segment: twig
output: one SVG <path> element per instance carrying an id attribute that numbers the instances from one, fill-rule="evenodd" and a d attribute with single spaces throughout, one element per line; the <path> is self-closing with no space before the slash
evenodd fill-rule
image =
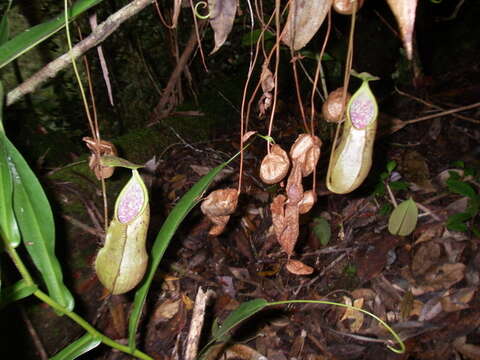
<path id="1" fill-rule="evenodd" d="M 163 116 L 171 110 L 166 108 L 168 103 L 170 100 L 176 84 L 185 68 L 190 57 L 197 45 L 196 29 L 192 29 L 190 36 L 184 49 L 182 54 L 179 59 L 174 70 L 171 75 L 166 87 L 163 92 L 161 99 L 155 107 L 150 121 L 148 126 L 151 126 L 159 122 L 159 121 Z M 199 27 L 198 31 L 202 31 L 204 26 L 206 25 L 206 22 L 202 20 L 203 21 L 199 21 Z"/>
<path id="2" fill-rule="evenodd" d="M 204 292 L 201 287 L 198 290 L 195 301 L 190 328 L 187 340 L 187 345 L 185 353 L 185 360 L 194 360 L 197 358 L 198 348 L 200 337 L 202 330 L 205 317 L 205 309 L 207 304 L 209 300 L 215 293 L 210 289 Z"/>
<path id="3" fill-rule="evenodd" d="M 400 123 L 394 125 L 386 131 L 386 134 L 392 134 L 400 130 L 407 125 L 427 120 L 455 113 L 480 107 L 480 102 L 472 104 L 444 111 L 410 120 L 406 120 Z"/>
<path id="4" fill-rule="evenodd" d="M 20 309 L 21 315 L 23 319 L 26 324 L 28 331 L 33 340 L 36 349 L 39 355 L 41 360 L 48 360 L 48 356 L 41 340 L 39 337 L 37 332 L 29 318 L 23 306 L 20 306 Z"/>
<path id="5" fill-rule="evenodd" d="M 416 202 L 416 205 L 426 214 L 424 215 L 428 215 L 435 219 L 437 221 L 441 221 L 443 220 L 432 211 L 428 208 L 422 204 L 418 202 Z"/>
<path id="6" fill-rule="evenodd" d="M 395 87 L 396 92 L 403 96 L 410 98 L 427 106 L 441 111 L 445 111 L 445 109 L 437 105 L 420 98 L 408 93 L 402 91 Z M 479 124 L 480 120 L 475 119 L 459 114 L 453 114 L 454 117 L 467 121 Z"/>
<path id="7" fill-rule="evenodd" d="M 76 59 L 81 56 L 90 49 L 96 46 L 102 42 L 115 31 L 125 21 L 139 12 L 154 1 L 152 0 L 134 0 L 110 16 L 91 33 L 90 35 L 73 47 L 71 52 L 67 52 L 44 67 L 27 80 L 8 93 L 6 101 L 7 106 L 11 105 L 27 94 L 31 93 L 40 85 L 49 79 L 54 77 L 58 72 L 71 64 L 72 58 Z"/>

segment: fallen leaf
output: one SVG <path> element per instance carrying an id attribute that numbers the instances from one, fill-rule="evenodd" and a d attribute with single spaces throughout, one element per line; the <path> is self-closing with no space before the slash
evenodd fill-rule
<path id="1" fill-rule="evenodd" d="M 415 276 L 424 275 L 431 267 L 437 263 L 441 255 L 441 247 L 438 243 L 434 242 L 429 242 L 421 245 L 416 251 L 412 260 L 411 266 L 412 272 Z"/>
<path id="2" fill-rule="evenodd" d="M 168 299 L 163 302 L 156 308 L 154 313 L 153 318 L 155 322 L 165 321 L 170 319 L 178 313 L 180 306 L 181 299 L 177 299 L 173 300 Z"/>
<path id="3" fill-rule="evenodd" d="M 351 308 L 347 308 L 344 313 L 340 320 L 340 321 L 349 320 L 354 320 L 349 325 L 350 330 L 355 333 L 359 331 L 363 325 L 364 319 L 364 314 L 358 311 Z M 352 306 L 352 302 L 350 298 L 344 296 L 344 303 L 347 305 L 362 309 L 363 308 L 364 300 L 363 298 L 355 299 Z"/>
<path id="4" fill-rule="evenodd" d="M 464 279 L 466 265 L 459 263 L 455 263 L 453 264 L 447 263 L 445 264 L 440 264 L 425 274 L 423 281 L 419 281 L 417 286 L 411 287 L 412 294 L 416 296 L 429 292 L 436 291 L 449 288 Z"/>
<path id="5" fill-rule="evenodd" d="M 245 133 L 242 137 L 242 142 L 246 142 L 250 137 L 257 133 L 257 131 L 249 131 Z"/>
<path id="6" fill-rule="evenodd" d="M 297 275 L 309 275 L 313 273 L 314 269 L 311 267 L 301 262 L 301 261 L 291 259 L 287 261 L 286 268 L 290 273 Z"/>
<path id="7" fill-rule="evenodd" d="M 478 345 L 466 343 L 466 336 L 462 336 L 457 338 L 456 338 L 453 343 L 454 348 L 464 356 L 469 359 L 475 360 L 476 359 L 480 359 L 480 346 Z"/>
<path id="8" fill-rule="evenodd" d="M 468 305 L 473 298 L 476 290 L 476 288 L 463 288 L 456 291 L 452 294 L 447 295 L 442 297 L 440 301 L 442 306 L 443 311 L 447 312 L 451 312 L 463 310 L 471 307 Z"/>

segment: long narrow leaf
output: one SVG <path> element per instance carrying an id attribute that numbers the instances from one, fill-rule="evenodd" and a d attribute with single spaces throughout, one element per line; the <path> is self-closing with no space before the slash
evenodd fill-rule
<path id="1" fill-rule="evenodd" d="M 201 196 L 216 176 L 233 158 L 228 161 L 211 170 L 208 174 L 204 176 L 183 196 L 172 210 L 158 233 L 151 252 L 151 256 L 148 271 L 140 287 L 136 292 L 129 322 L 129 348 L 135 349 L 135 338 L 138 325 L 147 294 L 155 273 L 157 269 L 165 251 L 177 229 L 183 220 L 199 201 Z"/>
<path id="2" fill-rule="evenodd" d="M 0 138 L 4 139 L 0 141 L 0 209 L 3 209 L 0 212 L 0 236 L 4 238 L 4 240 L 9 242 L 12 247 L 18 246 L 20 242 L 20 233 L 13 209 L 13 187 L 12 180 L 8 164 L 8 157 L 7 150 L 5 146 L 5 136 L 3 126 L 3 101 L 4 95 L 2 83 L 0 81 Z"/>
<path id="3" fill-rule="evenodd" d="M 60 265 L 55 255 L 55 232 L 53 216 L 48 200 L 39 181 L 22 156 L 10 141 L 4 136 L 0 141 L 4 142 L 10 159 L 9 166 L 13 181 L 13 196 L 14 210 L 22 237 L 23 242 L 34 264 L 40 272 L 47 287 L 50 296 L 71 311 L 74 305 L 73 297 L 63 282 L 63 277 Z"/>
<path id="4" fill-rule="evenodd" d="M 13 209 L 21 235 L 24 244 L 33 262 L 41 274 L 51 297 L 66 308 L 72 310 L 74 306 L 74 301 L 72 295 L 63 283 L 63 277 L 60 265 L 55 255 L 55 232 L 53 216 L 48 200 L 39 181 L 23 157 L 5 135 L 3 128 L 2 118 L 0 118 L 0 148 L 5 149 L 6 160 L 13 187 Z M 3 108 L 3 95 L 0 99 L 0 114 Z M 0 82 L 0 96 L 4 93 Z M 3 230 L 4 224 L 0 224 Z M 2 161 L 0 158 L 0 166 Z"/>
<path id="5" fill-rule="evenodd" d="M 4 308 L 8 304 L 24 298 L 29 296 L 37 290 L 37 286 L 28 284 L 22 279 L 13 285 L 3 289 L 0 295 L 0 309 Z"/>
<path id="6" fill-rule="evenodd" d="M 7 41 L 9 36 L 8 14 L 13 0 L 9 0 L 9 3 L 0 21 L 0 45 L 1 45 Z"/>
<path id="7" fill-rule="evenodd" d="M 236 309 L 232 312 L 229 315 L 224 321 L 212 334 L 212 338 L 210 342 L 211 343 L 215 342 L 222 338 L 233 328 L 240 323 L 246 319 L 250 317 L 264 308 L 269 304 L 266 300 L 262 299 L 256 299 L 243 303 Z"/>
<path id="8" fill-rule="evenodd" d="M 92 336 L 91 334 L 87 333 L 63 349 L 49 360 L 71 360 L 75 359 L 80 356 L 97 347 L 101 342 L 101 340 Z"/>
<path id="9" fill-rule="evenodd" d="M 6 65 L 24 53 L 28 51 L 60 30 L 65 26 L 65 19 L 63 13 L 51 20 L 30 28 L 26 30 L 9 41 L 0 46 L 0 69 Z M 104 0 L 78 0 L 72 7 L 69 12 L 69 20 L 71 21 L 76 17 Z"/>

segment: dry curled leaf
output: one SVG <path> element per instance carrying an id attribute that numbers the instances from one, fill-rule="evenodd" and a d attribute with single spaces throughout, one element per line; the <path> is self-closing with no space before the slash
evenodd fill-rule
<path id="1" fill-rule="evenodd" d="M 340 14 L 345 15 L 349 15 L 353 14 L 353 10 L 354 8 L 353 4 L 353 0 L 333 0 L 333 2 L 332 6 L 335 11 Z M 357 2 L 356 11 L 358 11 L 363 5 L 364 0 L 358 0 Z"/>
<path id="2" fill-rule="evenodd" d="M 201 204 L 201 211 L 213 222 L 214 226 L 210 229 L 209 234 L 216 237 L 222 233 L 231 215 L 235 211 L 238 201 L 238 192 L 236 189 L 228 188 L 213 191 Z"/>
<path id="3" fill-rule="evenodd" d="M 238 194 L 237 189 L 228 188 L 226 189 L 222 189 L 216 190 L 210 193 L 204 201 L 202 202 L 201 207 L 202 212 L 209 217 L 214 216 L 220 216 L 231 215 L 235 210 L 237 205 L 238 199 Z"/>
<path id="4" fill-rule="evenodd" d="M 229 215 L 224 215 L 226 216 L 209 216 L 209 218 L 212 222 L 214 225 L 209 231 L 209 235 L 216 236 L 220 235 L 224 230 L 228 222 L 230 217 Z"/>
<path id="5" fill-rule="evenodd" d="M 260 169 L 260 177 L 264 183 L 269 184 L 274 184 L 279 182 L 284 179 L 288 172 L 290 166 L 290 162 L 287 154 L 278 144 L 274 144 L 271 149 L 270 153 L 265 156 L 262 162 Z"/>
<path id="6" fill-rule="evenodd" d="M 343 109 L 351 98 L 351 94 L 347 92 L 344 104 L 343 102 L 342 104 L 343 92 L 344 87 L 340 87 L 330 93 L 325 101 L 322 106 L 322 114 L 324 118 L 327 122 L 338 123 L 342 122 L 342 115 Z"/>
<path id="7" fill-rule="evenodd" d="M 320 152 L 321 140 L 317 136 L 313 136 L 308 134 L 300 134 L 297 138 L 295 142 L 292 146 L 290 151 L 290 155 L 292 159 L 292 162 L 297 163 L 301 166 L 302 176 L 307 176 L 311 174 L 315 168 L 320 156 Z"/>
<path id="8" fill-rule="evenodd" d="M 301 262 L 301 261 L 291 259 L 287 261 L 286 268 L 290 273 L 297 275 L 309 275 L 313 273 L 314 269 L 311 267 Z"/>
<path id="9" fill-rule="evenodd" d="M 316 195 L 313 190 L 309 190 L 304 192 L 303 197 L 299 204 L 299 212 L 300 214 L 304 214 L 310 211 L 314 204 L 316 200 Z"/>
<path id="10" fill-rule="evenodd" d="M 272 222 L 275 235 L 279 239 L 285 228 L 285 211 L 284 206 L 287 198 L 283 195 L 277 195 L 273 200 L 270 206 L 272 217 Z"/>
<path id="11" fill-rule="evenodd" d="M 242 137 L 242 142 L 246 142 L 250 137 L 257 133 L 257 131 L 249 131 L 245 133 Z"/>
<path id="12" fill-rule="evenodd" d="M 352 320 L 349 326 L 351 331 L 355 333 L 359 331 L 363 325 L 364 319 L 364 314 L 357 310 L 351 308 L 347 308 L 344 313 L 340 320 L 341 321 L 348 320 Z M 359 298 L 354 300 L 353 305 L 350 298 L 344 296 L 345 304 L 351 306 L 362 309 L 364 302 L 364 298 Z"/>
<path id="13" fill-rule="evenodd" d="M 274 89 L 275 85 L 274 77 L 268 66 L 267 62 L 262 65 L 262 72 L 260 77 L 260 81 L 263 93 L 258 103 L 260 115 L 264 115 L 267 110 L 272 106 L 273 96 L 271 92 Z"/>
<path id="14" fill-rule="evenodd" d="M 214 32 L 215 46 L 211 53 L 212 54 L 214 53 L 223 45 L 232 29 L 235 18 L 237 4 L 237 0 L 209 0 L 208 2 L 210 15 L 209 20 L 212 28 Z"/>
<path id="15" fill-rule="evenodd" d="M 89 159 L 89 165 L 90 169 L 94 172 L 98 180 L 106 179 L 112 176 L 114 171 L 114 167 L 102 166 L 100 162 L 100 157 L 108 155 L 113 156 L 117 156 L 118 154 L 116 147 L 110 142 L 105 140 L 96 141 L 90 137 L 85 137 L 81 139 L 86 143 L 86 145 L 92 152 Z"/>
<path id="16" fill-rule="evenodd" d="M 415 19 L 416 14 L 417 0 L 386 0 L 391 9 L 394 15 L 397 20 L 399 26 L 402 39 L 407 54 L 407 58 L 411 61 L 413 52 L 412 47 L 412 42 Z"/>
<path id="17" fill-rule="evenodd" d="M 288 18 L 281 36 L 282 41 L 287 45 L 294 50 L 299 50 L 305 46 L 312 38 L 316 33 L 322 24 L 332 4 L 332 0 L 295 0 L 290 2 Z"/>

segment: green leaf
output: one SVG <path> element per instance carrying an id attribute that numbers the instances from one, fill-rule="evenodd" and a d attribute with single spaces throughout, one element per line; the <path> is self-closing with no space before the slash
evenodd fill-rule
<path id="1" fill-rule="evenodd" d="M 319 217 L 314 219 L 314 224 L 313 231 L 315 235 L 322 245 L 325 246 L 329 243 L 331 236 L 331 228 L 329 223 L 326 219 L 322 217 Z"/>
<path id="2" fill-rule="evenodd" d="M 257 43 L 257 42 L 260 37 L 262 31 L 261 29 L 257 29 L 249 32 L 243 36 L 241 42 L 242 46 L 249 46 Z M 264 41 L 270 40 L 274 38 L 275 36 L 274 34 L 269 31 L 265 31 L 263 37 L 264 35 Z"/>
<path id="3" fill-rule="evenodd" d="M 135 164 L 125 159 L 115 156 L 111 155 L 107 155 L 105 156 L 101 156 L 100 161 L 101 165 L 105 166 L 114 167 L 120 167 L 127 168 L 133 170 L 145 167 L 142 165 Z"/>
<path id="4" fill-rule="evenodd" d="M 38 288 L 34 285 L 29 285 L 22 279 L 13 285 L 3 289 L 0 295 L 0 309 L 4 308 L 8 304 L 19 300 L 29 296 L 35 292 Z"/>
<path id="5" fill-rule="evenodd" d="M 471 198 L 475 198 L 477 195 L 475 191 L 471 185 L 463 181 L 450 177 L 446 182 L 447 185 L 450 191 Z"/>
<path id="6" fill-rule="evenodd" d="M 156 237 L 151 253 L 148 270 L 139 288 L 136 292 L 129 321 L 129 348 L 135 349 L 135 339 L 139 321 L 148 291 L 154 276 L 166 249 L 179 226 L 187 215 L 198 203 L 202 195 L 218 173 L 231 161 L 239 154 L 237 154 L 228 161 L 216 167 L 203 177 L 183 196 L 172 210 L 162 226 Z"/>
<path id="7" fill-rule="evenodd" d="M 23 241 L 26 248 L 33 262 L 41 274 L 51 297 L 66 308 L 72 310 L 74 306 L 73 297 L 63 282 L 63 277 L 60 265 L 55 255 L 54 249 L 55 245 L 55 231 L 53 217 L 50 205 L 39 181 L 22 156 L 5 135 L 1 132 L 0 141 L 7 151 L 8 164 L 13 183 L 13 207 Z"/>
<path id="8" fill-rule="evenodd" d="M 379 210 L 379 214 L 383 216 L 385 216 L 389 215 L 392 211 L 393 210 L 393 206 L 389 203 L 386 203 L 382 205 L 382 206 Z"/>
<path id="9" fill-rule="evenodd" d="M 389 174 L 391 174 L 393 170 L 397 167 L 397 165 L 396 161 L 392 160 L 387 163 L 386 168 Z"/>
<path id="10" fill-rule="evenodd" d="M 390 216 L 388 225 L 388 229 L 391 234 L 395 235 L 406 236 L 413 232 L 416 226 L 417 221 L 418 217 L 418 209 L 414 201 L 410 198 L 400 204 L 395 208 Z"/>
<path id="11" fill-rule="evenodd" d="M 448 230 L 462 232 L 467 232 L 468 230 L 468 228 L 466 224 L 462 222 L 448 221 L 447 222 L 446 226 Z"/>
<path id="12" fill-rule="evenodd" d="M 18 226 L 13 209 L 13 185 L 8 163 L 8 154 L 5 146 L 6 138 L 3 127 L 3 101 L 4 95 L 2 83 L 0 81 L 0 210 L 0 236 L 4 238 L 4 240 L 9 242 L 12 247 L 17 247 L 20 243 L 21 238 Z"/>
<path id="13" fill-rule="evenodd" d="M 101 342 L 101 340 L 95 337 L 88 333 L 87 333 L 63 349 L 49 360 L 71 360 L 75 359 L 80 356 L 97 347 Z"/>
<path id="14" fill-rule="evenodd" d="M 8 11 L 9 12 L 12 2 L 12 0 L 9 0 L 8 6 L 7 7 L 0 21 L 0 45 L 1 45 L 7 41 L 9 36 Z"/>
<path id="15" fill-rule="evenodd" d="M 389 183 L 390 188 L 395 191 L 406 190 L 408 189 L 408 185 L 406 182 L 402 181 L 393 181 Z"/>
<path id="16" fill-rule="evenodd" d="M 0 46 L 0 69 L 24 53 L 28 51 L 60 30 L 65 26 L 64 12 L 51 20 L 32 27 Z M 69 11 L 69 21 L 73 20 L 76 17 L 104 0 L 79 0 L 73 5 Z"/>
<path id="17" fill-rule="evenodd" d="M 266 300 L 262 299 L 256 299 L 243 303 L 236 309 L 232 312 L 229 315 L 219 327 L 212 333 L 212 337 L 209 343 L 215 342 L 224 337 L 230 330 L 241 322 L 250 317 L 264 308 L 269 304 Z"/>

